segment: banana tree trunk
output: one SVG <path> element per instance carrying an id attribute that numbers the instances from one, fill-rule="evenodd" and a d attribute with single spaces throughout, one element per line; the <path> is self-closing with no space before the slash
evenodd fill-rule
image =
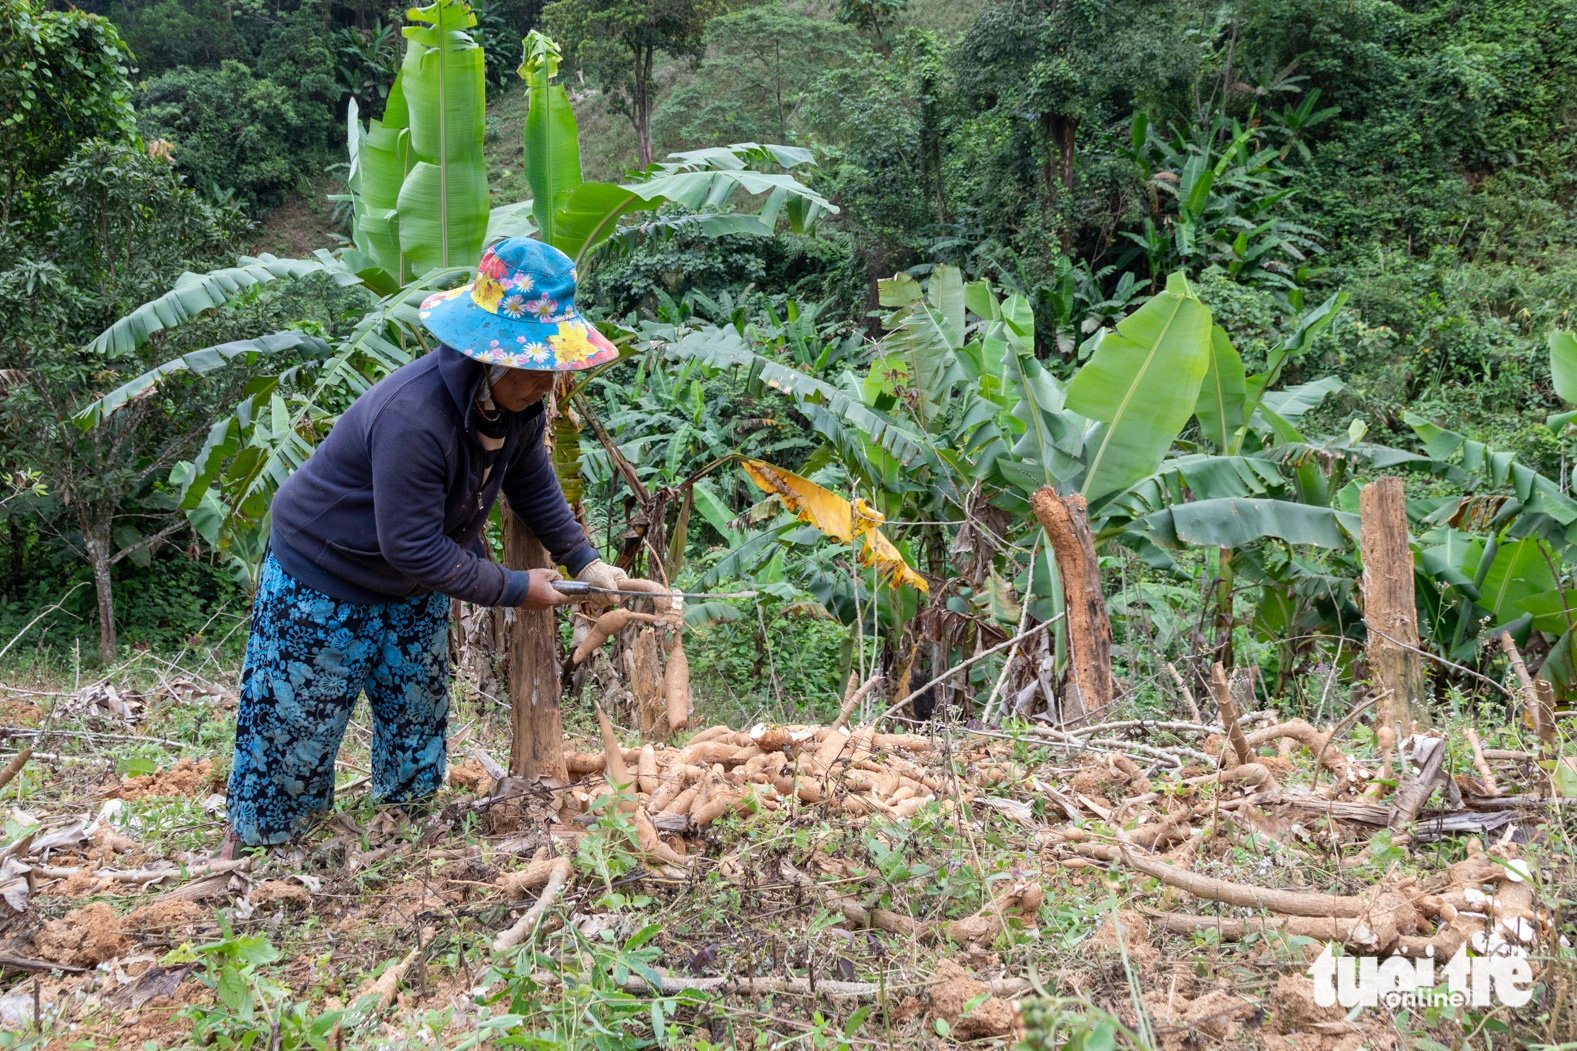
<path id="1" fill-rule="evenodd" d="M 528 779 L 546 776 L 563 782 L 569 780 L 564 752 L 558 634 L 554 612 L 514 609 L 508 640 L 512 735 L 510 774 Z M 506 565 L 513 569 L 550 568 L 551 557 L 535 536 L 506 508 L 503 516 Z"/>

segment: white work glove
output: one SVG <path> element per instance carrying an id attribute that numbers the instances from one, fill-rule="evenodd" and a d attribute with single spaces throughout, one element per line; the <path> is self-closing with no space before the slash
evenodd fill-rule
<path id="1" fill-rule="evenodd" d="M 599 558 L 586 565 L 576 576 L 577 580 L 598 587 L 617 589 L 621 588 L 624 581 L 629 580 L 627 572 L 606 562 Z M 614 604 L 616 597 L 611 595 L 599 595 L 595 593 L 588 597 L 584 605 L 591 608 L 606 608 Z"/>

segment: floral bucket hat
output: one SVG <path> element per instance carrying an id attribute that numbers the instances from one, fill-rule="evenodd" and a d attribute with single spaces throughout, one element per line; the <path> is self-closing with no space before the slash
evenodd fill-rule
<path id="1" fill-rule="evenodd" d="M 530 370 L 561 371 L 581 370 L 615 360 L 618 349 L 582 317 L 575 307 L 576 272 L 573 261 L 561 251 L 530 238 L 508 238 L 485 250 L 473 281 L 458 288 L 434 294 L 422 302 L 418 316 L 432 334 L 457 351 L 483 363 Z"/>

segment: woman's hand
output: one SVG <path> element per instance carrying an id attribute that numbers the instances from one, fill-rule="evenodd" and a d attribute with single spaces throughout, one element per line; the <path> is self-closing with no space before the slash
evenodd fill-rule
<path id="1" fill-rule="evenodd" d="M 536 568 L 528 570 L 529 582 L 527 594 L 520 608 L 536 611 L 548 610 L 558 605 L 565 604 L 575 601 L 573 597 L 562 594 L 553 587 L 552 582 L 561 578 L 559 572 L 551 568 Z"/>
<path id="2" fill-rule="evenodd" d="M 579 581 L 603 588 L 619 590 L 628 578 L 626 572 L 598 558 L 584 567 L 575 578 Z M 589 612 L 596 612 L 610 608 L 617 600 L 616 596 L 593 593 L 582 599 L 584 608 Z"/>

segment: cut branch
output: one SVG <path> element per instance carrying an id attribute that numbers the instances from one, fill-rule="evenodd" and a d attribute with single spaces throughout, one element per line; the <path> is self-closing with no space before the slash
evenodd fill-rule
<path id="1" fill-rule="evenodd" d="M 1466 735 L 1471 751 L 1475 768 L 1489 795 L 1498 796 L 1500 792 L 1497 781 L 1485 757 L 1481 742 L 1476 729 L 1469 727 L 1466 731 Z"/>
<path id="2" fill-rule="evenodd" d="M 13 780 L 33 755 L 33 749 L 25 746 L 0 772 L 0 789 L 2 789 Z"/>
<path id="3" fill-rule="evenodd" d="M 150 884 L 174 879 L 189 880 L 210 876 L 244 871 L 250 867 L 252 858 L 218 860 L 208 863 L 184 867 L 132 869 L 128 870 L 95 869 L 38 865 L 32 868 L 36 874 L 47 879 L 66 879 L 83 876 L 116 882 Z"/>
<path id="4" fill-rule="evenodd" d="M 931 983 L 872 983 L 771 976 L 751 977 L 703 977 L 675 976 L 655 971 L 659 983 L 655 989 L 646 979 L 634 974 L 627 976 L 623 984 L 625 990 L 634 993 L 655 993 L 665 996 L 676 995 L 686 990 L 746 995 L 779 994 L 828 997 L 834 999 L 875 999 L 885 992 L 906 988 L 920 989 Z M 996 978 L 983 981 L 989 988 L 992 995 L 1006 997 L 1021 995 L 1033 988 L 1029 980 L 1018 978 Z"/>
<path id="5" fill-rule="evenodd" d="M 1424 738 L 1420 742 L 1415 750 L 1415 759 L 1418 751 L 1427 750 L 1427 754 L 1419 765 L 1418 772 L 1398 785 L 1392 800 L 1392 812 L 1387 826 L 1394 832 L 1400 832 L 1410 827 L 1417 818 L 1418 813 L 1434 790 L 1435 786 L 1444 776 L 1443 765 L 1446 754 L 1445 742 L 1438 738 Z"/>
<path id="6" fill-rule="evenodd" d="M 1242 729 L 1236 706 L 1224 667 L 1220 662 L 1215 662 L 1212 669 L 1211 685 L 1218 707 L 1223 725 L 1237 760 L 1237 767 L 1250 763 L 1252 755 Z"/>

